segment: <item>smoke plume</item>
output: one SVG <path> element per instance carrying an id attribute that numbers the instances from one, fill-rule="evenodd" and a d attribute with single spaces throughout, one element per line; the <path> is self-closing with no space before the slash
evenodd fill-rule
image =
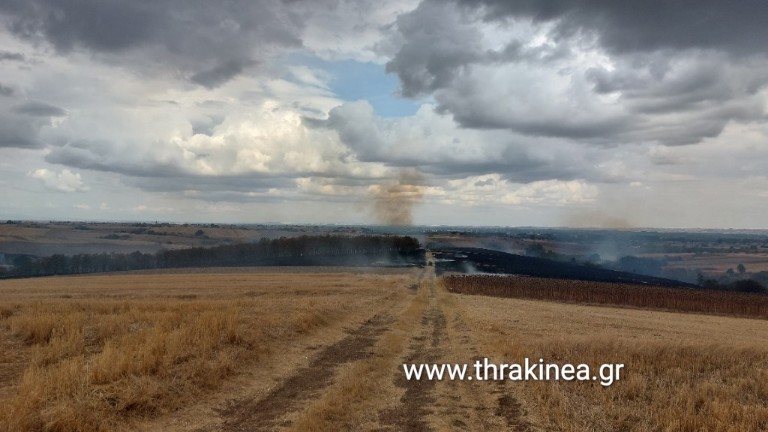
<path id="1" fill-rule="evenodd" d="M 382 184 L 372 186 L 368 189 L 372 197 L 371 211 L 378 223 L 386 225 L 395 225 L 400 226 L 412 224 L 413 220 L 412 211 L 415 205 L 420 202 L 424 194 L 424 177 L 417 169 L 402 169 L 396 178 Z"/>
<path id="2" fill-rule="evenodd" d="M 617 216 L 606 214 L 608 211 L 603 212 L 599 211 L 582 211 L 580 212 L 569 212 L 564 219 L 563 226 L 571 228 L 592 228 L 615 229 L 629 229 L 637 227 L 628 217 Z"/>

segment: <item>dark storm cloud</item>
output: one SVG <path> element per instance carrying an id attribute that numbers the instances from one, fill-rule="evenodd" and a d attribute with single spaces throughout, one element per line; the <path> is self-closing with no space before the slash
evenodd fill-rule
<path id="1" fill-rule="evenodd" d="M 280 1 L 234 1 L 222 2 L 174 0 L 94 1 L 72 0 L 9 0 L 0 3 L 0 13 L 5 15 L 9 30 L 17 36 L 35 41 L 44 40 L 62 54 L 81 48 L 107 57 L 112 61 L 122 61 L 129 66 L 151 60 L 151 65 L 171 65 L 196 82 L 209 87 L 215 87 L 241 72 L 244 66 L 266 54 L 271 47 L 300 46 L 298 31 L 301 25 L 296 15 Z M 129 55 L 138 51 L 138 57 Z"/>
<path id="2" fill-rule="evenodd" d="M 13 111 L 19 114 L 41 117 L 59 117 L 66 116 L 66 111 L 60 108 L 41 102 L 31 101 L 17 106 L 13 108 Z"/>
<path id="3" fill-rule="evenodd" d="M 480 34 L 474 26 L 457 21 L 450 8 L 435 2 L 425 1 L 412 13 L 401 15 L 397 20 L 398 29 L 406 38 L 401 48 L 394 57 L 386 66 L 387 72 L 396 72 L 400 79 L 402 94 L 407 97 L 413 97 L 448 85 L 464 66 L 478 61 L 482 56 L 480 44 Z"/>
<path id="4" fill-rule="evenodd" d="M 25 59 L 25 57 L 22 53 L 12 52 L 0 50 L 0 61 L 16 61 L 23 62 Z"/>
<path id="5" fill-rule="evenodd" d="M 244 66 L 240 61 L 232 60 L 216 66 L 210 69 L 199 72 L 190 77 L 191 81 L 195 82 L 207 88 L 216 88 L 242 72 Z"/>
<path id="6" fill-rule="evenodd" d="M 626 53 L 663 50 L 710 49 L 725 51 L 736 55 L 765 54 L 765 44 L 768 39 L 768 2 L 761 0 L 743 0 L 732 2 L 717 0 L 655 0 L 633 1 L 598 0 L 459 0 L 468 7 L 485 6 L 484 15 L 487 21 L 496 21 L 510 16 L 529 18 L 538 22 L 552 21 L 557 23 L 556 34 L 562 37 L 569 37 L 578 31 L 596 32 L 601 45 L 614 53 Z"/>
<path id="7" fill-rule="evenodd" d="M 127 2 L 115 1 L 93 2 L 73 0 L 55 1 L 45 1 L 11 0 L 3 3 L 0 9 L 11 17 L 9 28 L 17 35 L 31 39 L 40 37 L 44 38 L 60 51 L 67 52 L 78 46 L 99 51 L 112 51 L 130 48 L 150 39 L 159 23 L 155 22 L 156 17 L 152 12 L 152 8 L 141 2 Z"/>

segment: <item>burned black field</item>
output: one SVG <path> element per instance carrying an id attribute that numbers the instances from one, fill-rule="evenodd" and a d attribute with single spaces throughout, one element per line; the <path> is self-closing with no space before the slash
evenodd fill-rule
<path id="1" fill-rule="evenodd" d="M 436 273 L 441 274 L 448 272 L 473 273 L 511 274 L 557 279 L 567 279 L 598 282 L 606 282 L 636 284 L 644 284 L 667 287 L 680 287 L 695 288 L 695 285 L 675 280 L 601 268 L 593 266 L 562 262 L 541 258 L 513 254 L 481 248 L 441 248 L 432 250 Z"/>

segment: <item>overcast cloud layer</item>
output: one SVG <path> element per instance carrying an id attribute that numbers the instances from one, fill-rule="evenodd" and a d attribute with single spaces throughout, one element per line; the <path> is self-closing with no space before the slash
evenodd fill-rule
<path id="1" fill-rule="evenodd" d="M 768 211 L 768 50 L 768 3 L 762 0 L 722 1 L 499 0 L 285 1 L 153 1 L 7 0 L 0 3 L 0 186 L 5 191 L 0 213 L 2 218 L 248 222 L 371 223 L 375 196 L 406 172 L 419 172 L 415 224 L 550 225 L 767 228 L 763 215 Z"/>

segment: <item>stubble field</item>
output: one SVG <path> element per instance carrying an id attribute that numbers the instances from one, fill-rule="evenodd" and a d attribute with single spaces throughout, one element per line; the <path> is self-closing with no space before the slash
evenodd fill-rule
<path id="1" fill-rule="evenodd" d="M 367 430 L 386 431 L 467 430 L 655 431 L 660 430 L 768 430 L 768 320 L 583 305 L 449 293 L 430 269 L 213 269 L 195 272 L 152 272 L 0 281 L 0 431 L 144 430 L 151 431 L 227 431 L 282 430 L 309 431 Z M 405 381 L 402 362 L 470 363 L 485 356 L 498 363 L 520 362 L 526 357 L 558 363 L 625 363 L 622 379 L 607 388 L 595 382 Z"/>

